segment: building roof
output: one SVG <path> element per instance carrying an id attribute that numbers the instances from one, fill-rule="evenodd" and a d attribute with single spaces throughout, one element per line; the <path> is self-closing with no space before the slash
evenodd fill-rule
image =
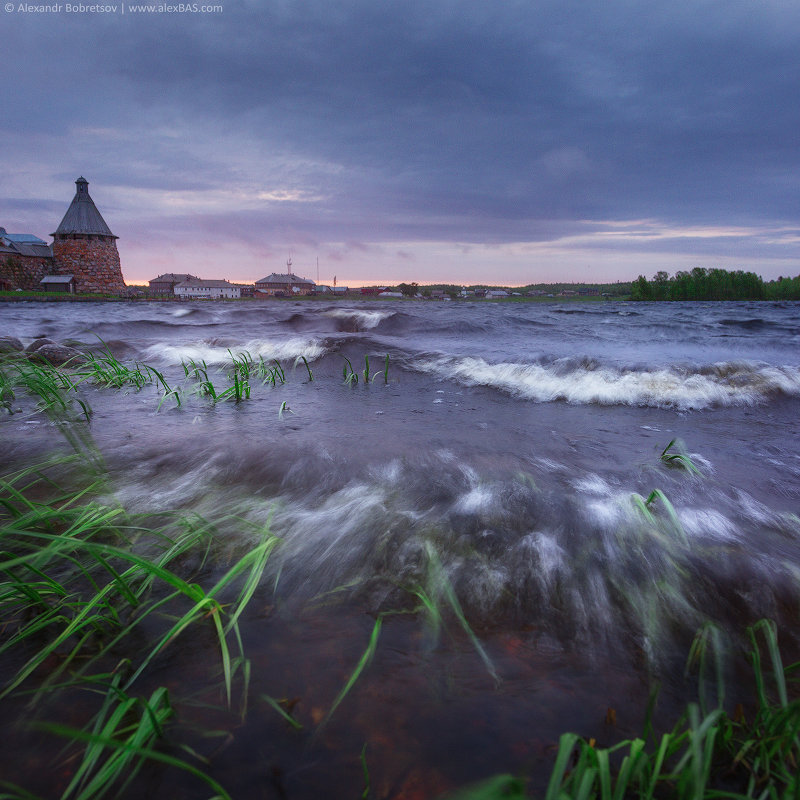
<path id="1" fill-rule="evenodd" d="M 211 279 L 201 279 L 193 277 L 178 284 L 177 284 L 175 288 L 193 288 L 191 287 L 199 288 L 203 287 L 210 288 L 237 288 L 227 280 Z"/>
<path id="2" fill-rule="evenodd" d="M 257 281 L 256 280 L 256 285 L 265 283 L 272 284 L 291 284 L 316 285 L 315 282 L 309 279 L 299 277 L 291 273 L 273 273 L 268 276 Z"/>
<path id="3" fill-rule="evenodd" d="M 149 281 L 149 283 L 166 282 L 183 282 L 192 279 L 196 279 L 194 275 L 189 274 L 169 273 L 165 273 Z"/>
<path id="4" fill-rule="evenodd" d="M 29 257 L 52 258 L 52 251 L 50 246 L 46 242 L 31 234 L 9 234 L 5 228 L 0 227 L 0 254 L 15 256 L 16 255 Z"/>
<path id="5" fill-rule="evenodd" d="M 53 236 L 64 234 L 91 234 L 117 238 L 110 230 L 88 193 L 88 181 L 81 176 L 76 182 L 76 193 L 65 215 Z"/>
<path id="6" fill-rule="evenodd" d="M 40 281 L 40 283 L 53 284 L 60 284 L 74 282 L 74 275 L 49 275 L 44 277 Z"/>
<path id="7" fill-rule="evenodd" d="M 0 240 L 0 254 L 7 256 L 16 256 L 46 258 L 53 258 L 51 246 L 44 243 L 40 244 L 27 244 L 11 242 L 6 244 Z"/>
<path id="8" fill-rule="evenodd" d="M 32 234 L 9 234 L 4 227 L 0 227 L 0 240 L 4 240 L 10 243 L 25 244 L 31 244 L 48 245 L 45 241 Z"/>
<path id="9" fill-rule="evenodd" d="M 43 243 L 41 244 L 14 244 L 15 248 L 19 255 L 25 256 L 47 258 L 52 258 L 53 255 L 51 246 Z"/>

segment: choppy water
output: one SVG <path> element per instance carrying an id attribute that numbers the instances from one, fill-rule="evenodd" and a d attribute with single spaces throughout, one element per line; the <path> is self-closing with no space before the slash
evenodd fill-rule
<path id="1" fill-rule="evenodd" d="M 0 332 L 30 341 L 38 335 L 96 350 L 99 336 L 120 359 L 145 361 L 188 390 L 181 361 L 204 361 L 222 386 L 232 352 L 281 361 L 288 373 L 284 386 L 254 386 L 249 401 L 214 404 L 196 394 L 156 412 L 158 394 L 151 388 L 124 398 L 107 389 L 92 393 L 92 432 L 113 471 L 116 497 L 136 511 L 187 509 L 216 518 L 230 512 L 250 522 L 267 522 L 281 538 L 260 603 L 281 612 L 251 619 L 245 626 L 259 688 L 276 696 L 302 696 L 308 714 L 335 695 L 364 649 L 375 614 L 412 605 L 413 587 L 430 586 L 432 564 L 440 567 L 484 649 L 483 657 L 457 623 L 437 641 L 404 616 L 386 626 L 375 662 L 343 709 L 341 726 L 332 725 L 328 747 L 312 752 L 282 745 L 265 757 L 283 776 L 264 796 L 314 797 L 332 776 L 358 786 L 361 743 L 371 743 L 374 769 L 393 795 L 421 780 L 429 797 L 459 781 L 507 770 L 545 770 L 550 747 L 565 728 L 602 737 L 605 708 L 616 707 L 625 732 L 635 733 L 652 678 L 665 681 L 665 695 L 679 702 L 689 693 L 682 668 L 693 635 L 707 620 L 720 624 L 734 639 L 762 616 L 778 621 L 785 645 L 794 637 L 800 593 L 800 439 L 800 307 L 796 304 L 442 303 L 406 302 L 7 304 L 0 306 Z M 273 717 L 254 718 L 218 774 L 246 795 L 260 778 L 235 763 L 253 756 L 253 741 L 275 740 Z M 53 430 L 9 417 L 0 422 L 8 467 L 51 445 Z M 664 466 L 659 454 L 673 438 L 683 442 L 700 475 Z M 361 373 L 367 355 L 376 381 L 347 386 L 341 378 L 346 359 Z M 233 554 L 248 545 L 241 528 L 229 521 L 221 526 Z M 660 489 L 672 507 L 655 500 L 649 518 L 632 499 Z M 333 612 L 321 599 L 332 593 L 347 600 Z"/>

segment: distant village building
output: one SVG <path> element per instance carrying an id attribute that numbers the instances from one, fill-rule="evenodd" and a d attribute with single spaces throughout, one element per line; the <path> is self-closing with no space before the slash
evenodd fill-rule
<path id="1" fill-rule="evenodd" d="M 173 295 L 175 286 L 189 280 L 196 279 L 196 276 L 187 274 L 165 273 L 149 281 L 149 289 L 152 294 L 162 294 Z"/>
<path id="2" fill-rule="evenodd" d="M 182 299 L 239 299 L 241 295 L 241 288 L 225 280 L 207 279 L 191 278 L 174 286 L 174 294 Z"/>
<path id="3" fill-rule="evenodd" d="M 300 277 L 289 272 L 284 274 L 274 273 L 255 282 L 256 295 L 277 296 L 313 295 L 316 284 L 312 280 Z"/>
<path id="4" fill-rule="evenodd" d="M 243 298 L 250 298 L 254 297 L 255 293 L 255 289 L 254 284 L 233 284 L 240 289 L 240 296 Z"/>
<path id="5" fill-rule="evenodd" d="M 96 207 L 88 192 L 88 181 L 81 176 L 76 182 L 76 193 L 63 219 L 54 233 L 53 251 L 55 275 L 74 275 L 76 291 L 82 293 L 123 293 L 126 287 L 121 269 L 119 255 L 116 244 L 117 236 L 113 234 Z"/>

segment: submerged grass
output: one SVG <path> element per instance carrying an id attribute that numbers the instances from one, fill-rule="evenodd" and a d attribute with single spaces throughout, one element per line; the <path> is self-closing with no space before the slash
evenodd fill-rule
<path id="1" fill-rule="evenodd" d="M 701 473 L 685 449 L 684 445 L 676 439 L 672 439 L 665 447 L 660 455 L 661 462 L 667 466 L 682 469 L 694 475 L 700 476 Z"/>
<path id="2" fill-rule="evenodd" d="M 6 355 L 0 363 L 0 385 L 4 406 L 9 413 L 14 413 L 12 401 L 18 400 L 18 395 L 23 394 L 38 399 L 33 413 L 44 413 L 52 419 L 69 420 L 76 418 L 75 405 L 81 409 L 79 413 L 88 421 L 91 413 L 87 404 L 78 394 L 79 381 L 65 369 L 56 367 L 46 362 L 39 363 L 17 356 Z"/>
<path id="3" fill-rule="evenodd" d="M 343 382 L 347 385 L 355 385 L 359 383 L 359 373 L 355 371 L 351 362 L 347 357 L 343 355 L 344 362 L 343 367 Z M 376 380 L 381 373 L 372 373 L 370 368 L 369 355 L 365 354 L 364 358 L 365 364 L 364 370 L 360 373 L 361 379 L 365 385 L 368 385 Z M 383 374 L 385 384 L 388 384 L 389 355 L 386 353 Z"/>
<path id="4" fill-rule="evenodd" d="M 162 373 L 151 365 L 136 362 L 131 366 L 126 365 L 115 357 L 106 343 L 101 340 L 103 348 L 99 355 L 88 353 L 75 369 L 73 374 L 78 384 L 87 381 L 99 386 L 114 388 L 133 386 L 137 391 L 148 385 L 154 385 L 162 390 L 162 395 L 159 401 L 158 410 L 167 398 L 173 398 L 177 406 L 181 405 L 181 390 L 171 388 L 167 383 Z"/>
<path id="5" fill-rule="evenodd" d="M 78 392 L 83 383 L 102 388 L 120 389 L 131 387 L 137 392 L 148 386 L 154 386 L 160 393 L 156 411 L 160 411 L 164 403 L 171 400 L 179 408 L 187 392 L 209 398 L 214 404 L 231 400 L 237 403 L 251 399 L 253 378 L 273 388 L 287 383 L 286 370 L 276 358 L 267 363 L 261 355 L 257 361 L 246 350 L 238 354 L 229 349 L 230 366 L 222 368 L 228 383 L 216 383 L 205 360 L 186 359 L 180 362 L 188 386 L 171 386 L 163 372 L 152 365 L 137 361 L 127 364 L 119 360 L 101 338 L 102 350 L 98 353 L 85 353 L 80 360 L 59 367 L 46 362 L 36 363 L 18 354 L 5 355 L 0 360 L 0 408 L 12 414 L 14 402 L 21 391 L 39 399 L 36 412 L 63 414 L 76 406 L 88 422 L 92 410 Z M 349 359 L 344 355 L 343 379 L 346 384 L 355 385 L 362 379 L 366 385 L 375 381 L 380 373 L 371 373 L 369 355 L 365 355 L 365 369 L 360 373 L 355 371 Z M 306 369 L 309 384 L 315 381 L 308 359 L 301 355 L 295 361 L 295 368 L 301 361 Z M 384 383 L 388 383 L 389 357 L 387 353 L 383 372 Z"/>
<path id="6" fill-rule="evenodd" d="M 343 366 L 343 380 L 346 385 L 356 385 L 359 380 L 358 375 L 353 368 L 352 364 L 346 356 L 343 356 L 345 363 Z"/>

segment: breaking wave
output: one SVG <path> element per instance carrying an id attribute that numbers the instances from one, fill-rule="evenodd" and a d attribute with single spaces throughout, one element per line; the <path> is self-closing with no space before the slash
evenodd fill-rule
<path id="1" fill-rule="evenodd" d="M 192 359 L 198 362 L 203 361 L 210 365 L 229 363 L 232 355 L 248 353 L 254 358 L 262 357 L 266 360 L 292 360 L 302 356 L 311 361 L 318 359 L 325 353 L 325 349 L 317 340 L 298 337 L 276 340 L 251 340 L 242 345 L 227 345 L 215 341 L 180 344 L 170 344 L 160 343 L 152 345 L 146 349 L 144 358 L 177 365 L 182 361 Z"/>
<path id="2" fill-rule="evenodd" d="M 383 321 L 393 316 L 396 312 L 392 311 L 359 310 L 343 309 L 334 309 L 329 311 L 323 312 L 324 316 L 332 318 L 339 322 L 344 326 L 344 330 L 351 331 L 370 330 L 376 327 Z"/>
<path id="3" fill-rule="evenodd" d="M 576 404 L 622 405 L 673 408 L 681 410 L 696 410 L 719 406 L 751 406 L 764 402 L 775 395 L 800 396 L 800 367 L 774 366 L 744 362 L 727 362 L 701 367 L 624 368 L 600 364 L 590 360 L 563 360 L 545 364 L 503 363 L 492 364 L 479 357 L 451 357 L 441 356 L 418 361 L 412 365 L 419 371 L 445 379 L 452 379 L 469 386 L 487 386 L 507 392 L 513 396 L 538 402 L 562 401 Z"/>

